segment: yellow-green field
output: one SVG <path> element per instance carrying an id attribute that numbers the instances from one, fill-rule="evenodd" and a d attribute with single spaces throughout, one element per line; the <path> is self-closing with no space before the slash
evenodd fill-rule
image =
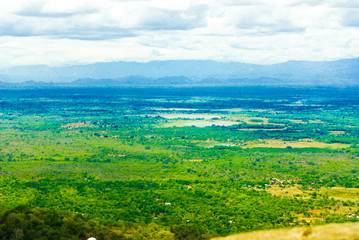
<path id="1" fill-rule="evenodd" d="M 301 139 L 298 141 L 285 141 L 281 140 L 263 139 L 264 140 L 249 141 L 239 145 L 237 145 L 243 148 L 253 148 L 257 147 L 272 148 L 284 148 L 288 147 L 297 148 L 323 148 L 336 149 L 340 149 L 350 147 L 350 144 L 334 143 L 330 144 L 316 141 L 309 139 Z"/>
<path id="2" fill-rule="evenodd" d="M 326 123 L 322 121 L 323 120 L 318 119 L 306 121 L 304 121 L 301 119 L 286 119 L 286 120 L 291 122 L 294 123 L 302 124 L 315 123 Z"/>
<path id="3" fill-rule="evenodd" d="M 260 125 L 264 124 L 268 124 L 268 120 L 269 120 L 268 118 L 256 117 L 240 116 L 234 116 L 236 117 L 232 117 L 232 119 L 238 121 L 242 121 L 248 124 Z"/>
<path id="4" fill-rule="evenodd" d="M 293 197 L 310 198 L 313 193 L 316 192 L 322 196 L 326 196 L 329 198 L 333 198 L 337 200 L 344 201 L 352 201 L 356 202 L 359 201 L 359 188 L 353 188 L 335 187 L 329 188 L 323 187 L 317 191 L 313 189 L 304 190 L 297 185 L 293 186 L 289 186 L 281 187 L 278 185 L 274 185 L 266 189 L 266 191 L 274 195 L 281 196 L 289 197 Z M 358 207 L 351 207 L 345 206 L 339 201 L 336 205 L 326 210 L 332 213 L 343 214 L 347 214 L 354 211 L 358 211 Z M 313 222 L 319 219 L 321 213 L 326 211 L 323 209 L 310 209 L 311 217 L 305 217 L 301 215 L 297 216 L 300 221 L 304 220 L 308 222 Z"/>
<path id="5" fill-rule="evenodd" d="M 265 231 L 261 231 L 241 234 L 220 238 L 215 238 L 212 240 L 305 240 L 359 240 L 359 223 L 348 223 L 346 224 L 333 224 L 322 226 L 311 227 L 303 228 L 305 227 L 289 229 L 284 229 Z"/>
<path id="6" fill-rule="evenodd" d="M 350 147 L 350 144 L 334 143 L 330 143 L 332 144 L 320 142 L 309 139 L 301 139 L 297 141 L 288 141 L 268 139 L 260 139 L 262 140 L 246 141 L 231 141 L 223 143 L 216 141 L 211 140 L 201 141 L 195 140 L 197 141 L 190 141 L 196 143 L 203 147 L 224 146 L 237 146 L 245 149 L 254 148 L 285 148 L 289 147 L 296 148 L 315 148 L 338 149 L 342 149 Z M 171 123 L 168 123 L 168 127 Z"/>
<path id="7" fill-rule="evenodd" d="M 237 122 L 221 120 L 168 120 L 168 122 L 160 126 L 161 127 L 167 128 L 176 127 L 189 127 L 193 126 L 198 127 L 206 127 L 215 125 L 216 126 L 229 126 L 233 125 L 238 124 Z"/>
<path id="8" fill-rule="evenodd" d="M 177 113 L 173 113 L 175 114 L 159 114 L 159 116 L 168 119 L 209 119 L 218 118 L 222 117 L 220 115 L 208 114 L 192 114 L 186 113 L 188 114 Z"/>
<path id="9" fill-rule="evenodd" d="M 330 131 L 330 134 L 333 135 L 340 135 L 345 134 L 345 131 Z"/>
<path id="10" fill-rule="evenodd" d="M 350 200 L 351 201 L 359 201 L 359 188 L 332 187 L 332 188 L 323 187 L 319 189 L 319 194 L 322 195 L 339 200 L 344 201 Z M 266 189 L 266 191 L 272 194 L 280 196 L 293 196 L 308 197 L 309 195 L 313 190 L 305 190 L 301 189 L 299 185 L 281 187 L 277 185 L 274 185 L 269 188 Z"/>
<path id="11" fill-rule="evenodd" d="M 351 201 L 358 201 L 359 203 L 359 188 L 351 188 L 337 187 L 334 187 L 330 188 L 321 188 L 320 190 L 320 194 L 324 195 L 328 195 L 328 197 L 332 197 L 335 199 L 341 200 L 344 201 L 350 200 Z"/>
<path id="12" fill-rule="evenodd" d="M 281 196 L 292 197 L 290 196 L 305 197 L 305 198 L 309 197 L 309 196 L 308 192 L 302 190 L 297 186 L 287 186 L 284 188 L 281 187 L 277 185 L 274 185 L 266 189 L 266 191 L 274 195 Z"/>

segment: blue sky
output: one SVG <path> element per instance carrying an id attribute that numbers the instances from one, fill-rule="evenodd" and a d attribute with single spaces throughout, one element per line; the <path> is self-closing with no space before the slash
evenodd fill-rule
<path id="1" fill-rule="evenodd" d="M 269 64 L 293 60 L 332 60 L 359 56 L 359 0 L 193 0 L 60 0 L 0 0 L 0 67 L 6 67 L 18 65 L 45 64 L 56 66 L 112 61 L 133 61 L 144 62 L 154 60 L 187 59 L 207 59 L 219 61 L 237 61 L 249 63 Z"/>

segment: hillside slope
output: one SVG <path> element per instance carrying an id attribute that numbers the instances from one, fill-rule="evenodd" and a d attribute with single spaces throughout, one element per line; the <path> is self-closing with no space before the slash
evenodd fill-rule
<path id="1" fill-rule="evenodd" d="M 359 239 L 359 223 L 348 223 L 346 224 L 333 224 L 322 226 L 303 228 L 284 229 L 265 231 L 261 231 L 241 234 L 220 238 L 215 238 L 211 240 L 305 240 L 355 240 Z"/>

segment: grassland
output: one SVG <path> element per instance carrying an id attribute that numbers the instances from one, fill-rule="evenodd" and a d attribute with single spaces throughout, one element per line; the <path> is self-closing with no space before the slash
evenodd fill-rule
<path id="1" fill-rule="evenodd" d="M 330 188 L 321 188 L 319 193 L 323 195 L 325 195 L 332 198 L 344 201 L 352 201 L 359 202 L 359 188 L 351 188 L 337 187 L 334 187 Z"/>
<path id="2" fill-rule="evenodd" d="M 274 239 L 279 240 L 339 240 L 337 239 L 346 240 L 355 240 L 359 238 L 359 224 L 355 223 L 350 224 L 331 224 L 326 226 L 322 226 L 302 228 L 298 228 L 278 230 L 266 231 L 262 231 L 231 236 L 223 238 L 215 238 L 212 240 L 270 240 Z"/>

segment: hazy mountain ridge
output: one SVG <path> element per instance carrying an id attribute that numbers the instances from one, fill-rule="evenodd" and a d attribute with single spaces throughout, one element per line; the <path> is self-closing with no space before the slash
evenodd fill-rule
<path id="1" fill-rule="evenodd" d="M 270 65 L 260 65 L 235 62 L 219 62 L 203 60 L 186 60 L 154 61 L 146 63 L 128 62 L 121 62 L 99 63 L 84 65 L 77 65 L 65 67 L 50 67 L 41 65 L 16 67 L 0 70 L 0 85 L 15 85 L 45 86 L 49 85 L 72 86 L 135 86 L 139 85 L 148 86 L 170 86 L 174 85 L 215 86 L 268 85 L 306 85 L 343 86 L 359 85 L 359 58 L 341 60 L 324 62 L 292 61 Z"/>

